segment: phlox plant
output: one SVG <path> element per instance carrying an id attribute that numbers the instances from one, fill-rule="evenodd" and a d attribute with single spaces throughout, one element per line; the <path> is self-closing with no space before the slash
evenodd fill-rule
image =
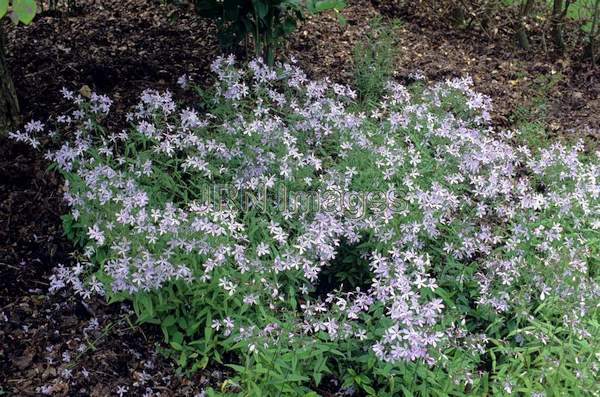
<path id="1" fill-rule="evenodd" d="M 53 128 L 32 121 L 11 137 L 42 148 L 43 132 L 49 130 L 55 148 L 46 154 L 65 178 L 65 197 L 72 211 L 64 218 L 65 233 L 81 247 L 81 259 L 74 268 L 58 267 L 51 280 L 51 291 L 69 287 L 84 298 L 99 292 L 110 302 L 131 301 L 139 321 L 161 327 L 168 351 L 182 368 L 192 371 L 219 363 L 230 367 L 235 374 L 215 394 L 314 396 L 334 382 L 341 394 L 384 396 L 511 395 L 589 395 L 598 392 L 599 368 L 600 152 L 585 151 L 581 143 L 568 148 L 559 144 L 533 149 L 516 143 L 519 131 L 495 131 L 490 122 L 491 99 L 473 91 L 470 78 L 453 79 L 430 86 L 387 83 L 385 96 L 366 112 L 349 86 L 311 80 L 293 63 L 270 67 L 257 60 L 240 67 L 232 57 L 219 57 L 211 64 L 216 83 L 207 91 L 190 85 L 199 94 L 197 104 L 177 104 L 170 92 L 144 91 L 137 106 L 125 117 L 130 128 L 118 132 L 103 126 L 112 101 L 95 93 L 89 101 L 65 89 L 63 93 L 78 109 L 55 119 Z"/>

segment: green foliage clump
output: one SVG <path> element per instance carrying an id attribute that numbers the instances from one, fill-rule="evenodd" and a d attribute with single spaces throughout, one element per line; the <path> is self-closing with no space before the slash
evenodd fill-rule
<path id="1" fill-rule="evenodd" d="M 297 23 L 304 18 L 305 14 L 334 10 L 338 13 L 340 20 L 344 20 L 339 12 L 345 5 L 344 0 L 309 0 L 305 1 L 295 0 L 196 0 L 196 8 L 199 14 L 216 20 L 220 28 L 220 36 L 222 44 L 229 49 L 237 45 L 249 36 L 253 38 L 256 57 L 261 57 L 270 65 L 274 63 L 276 49 L 280 46 L 284 38 L 296 29 Z"/>
<path id="2" fill-rule="evenodd" d="M 393 74 L 396 51 L 394 40 L 394 31 L 397 26 L 392 26 L 382 25 L 379 20 L 374 22 L 366 41 L 355 46 L 353 53 L 354 68 L 355 72 L 354 79 L 359 96 L 363 102 L 375 104 L 384 93 L 386 83 L 392 79 Z"/>

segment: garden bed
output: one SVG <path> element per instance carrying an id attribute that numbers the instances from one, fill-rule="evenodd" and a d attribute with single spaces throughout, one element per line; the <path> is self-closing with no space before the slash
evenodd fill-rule
<path id="1" fill-rule="evenodd" d="M 55 384 L 56 395 L 105 395 L 121 386 L 138 395 L 148 387 L 167 395 L 195 395 L 205 384 L 220 385 L 226 375 L 220 367 L 201 371 L 192 379 L 179 378 L 171 362 L 153 353 L 161 335 L 154 327 L 134 326 L 129 307 L 110 307 L 98 299 L 88 304 L 47 294 L 51 269 L 60 263 L 70 265 L 73 248 L 63 236 L 60 217 L 67 210 L 62 201 L 62 180 L 46 170 L 47 163 L 31 149 L 4 139 L 1 143 L 0 230 L 0 385 L 16 394 L 27 395 L 42 391 L 45 386 Z M 179 76 L 185 72 L 200 82 L 207 77 L 208 66 L 217 54 L 210 24 L 181 9 L 136 0 L 85 3 L 76 14 L 41 15 L 31 26 L 12 29 L 9 35 L 10 62 L 26 119 L 56 116 L 66 108 L 59 91 L 63 86 L 78 89 L 84 85 L 112 96 L 117 113 L 134 103 L 144 88 L 173 88 Z M 476 89 L 492 96 L 496 105 L 493 115 L 496 124 L 507 126 L 543 119 L 548 131 L 575 129 L 572 137 L 587 135 L 592 143 L 598 137 L 596 128 L 600 127 L 599 77 L 586 65 L 568 57 L 555 60 L 514 51 L 508 40 L 492 43 L 465 35 L 428 29 L 415 20 L 402 22 L 396 40 L 400 51 L 397 61 L 397 78 L 402 81 L 418 70 L 431 81 L 469 74 L 473 76 Z M 371 19 L 381 16 L 378 9 L 362 2 L 354 2 L 345 12 L 349 26 L 340 27 L 332 16 L 323 15 L 308 21 L 291 40 L 288 53 L 295 56 L 306 71 L 314 77 L 333 76 L 341 82 L 350 82 L 352 77 L 352 47 L 365 37 Z M 117 127 L 120 120 L 108 120 Z M 189 95 L 182 91 L 175 94 L 183 97 Z"/>

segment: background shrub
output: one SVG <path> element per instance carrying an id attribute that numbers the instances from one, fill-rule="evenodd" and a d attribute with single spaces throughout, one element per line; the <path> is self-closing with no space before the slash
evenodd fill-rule
<path id="1" fill-rule="evenodd" d="M 231 51 L 249 36 L 253 38 L 255 57 L 262 57 L 267 64 L 272 65 L 275 58 L 275 51 L 285 37 L 295 30 L 298 21 L 303 19 L 308 12 L 312 13 L 333 10 L 337 12 L 341 22 L 343 17 L 339 14 L 339 10 L 345 6 L 344 0 L 310 0 L 306 1 L 288 0 L 196 0 L 196 8 L 199 14 L 216 20 L 220 29 L 220 40 L 225 49 Z"/>

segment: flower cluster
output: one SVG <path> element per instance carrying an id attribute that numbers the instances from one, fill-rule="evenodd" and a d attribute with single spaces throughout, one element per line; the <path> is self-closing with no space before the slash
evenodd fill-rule
<path id="1" fill-rule="evenodd" d="M 515 131 L 494 131 L 490 126 L 491 99 L 472 91 L 470 79 L 454 79 L 427 87 L 388 83 L 388 92 L 376 109 L 367 111 L 357 106 L 353 89 L 326 81 L 312 81 L 294 64 L 269 68 L 258 60 L 238 69 L 233 58 L 217 58 L 211 67 L 218 80 L 201 107 L 180 109 L 169 92 L 144 91 L 137 106 L 127 117 L 131 131 L 107 132 L 98 120 L 108 112 L 110 100 L 94 95 L 89 102 L 65 90 L 67 98 L 82 106 L 59 121 L 75 138 L 47 156 L 64 172 L 71 214 L 65 224 L 68 234 L 85 245 L 86 265 L 58 269 L 51 282 L 53 291 L 69 284 L 84 296 L 101 291 L 114 299 L 131 298 L 143 322 L 158 317 L 169 340 L 179 344 L 187 337 L 210 332 L 243 355 L 271 349 L 293 349 L 294 343 L 325 344 L 376 357 L 384 365 L 423 362 L 452 376 L 449 355 L 465 351 L 461 364 L 463 385 L 482 377 L 481 363 L 493 337 L 502 347 L 512 346 L 512 332 L 535 322 L 536 310 L 551 301 L 556 310 L 546 309 L 546 321 L 566 326 L 564 331 L 589 339 L 588 319 L 597 314 L 600 291 L 598 283 L 600 220 L 600 152 L 584 154 L 581 143 L 570 149 L 557 144 L 540 151 L 514 144 Z M 347 216 L 353 200 L 336 200 L 330 205 L 293 214 L 277 200 L 265 208 L 240 208 L 230 201 L 205 201 L 203 186 L 227 184 L 254 193 L 280 185 L 297 192 L 366 191 L 394 199 L 393 207 L 372 201 L 361 217 Z M 32 123 L 12 137 L 37 146 L 42 124 Z M 543 339 L 543 332 L 518 332 L 522 340 Z M 183 321 L 166 321 L 169 316 L 184 316 Z M 192 84 L 186 76 L 179 83 L 186 88 Z"/>

